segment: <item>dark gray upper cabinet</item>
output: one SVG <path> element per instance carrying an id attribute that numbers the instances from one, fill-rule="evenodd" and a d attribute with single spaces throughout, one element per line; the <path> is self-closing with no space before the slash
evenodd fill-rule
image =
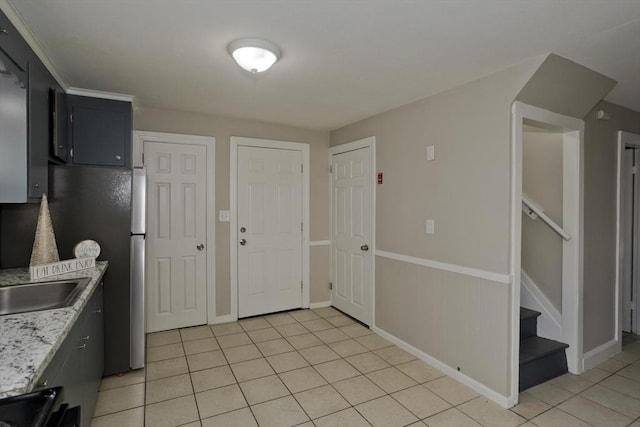
<path id="1" fill-rule="evenodd" d="M 131 145 L 132 111 L 130 102 L 103 99 L 80 96 L 67 95 L 67 99 L 70 121 L 71 160 L 73 164 L 82 165 L 93 165 L 131 167 Z"/>
<path id="2" fill-rule="evenodd" d="M 41 62 L 33 59 L 29 64 L 29 138 L 29 198 L 38 199 L 48 191 L 48 171 L 49 149 L 52 139 L 51 129 L 50 88 L 55 87 L 56 83 L 52 76 Z"/>
<path id="3" fill-rule="evenodd" d="M 60 88 L 51 88 L 50 93 L 51 135 L 52 139 L 51 144 L 51 154 L 53 162 L 57 162 L 67 163 L 69 154 L 68 125 L 69 117 L 68 113 L 66 95 Z"/>
<path id="4" fill-rule="evenodd" d="M 0 108 L 0 133 L 2 140 L 2 150 L 3 166 L 0 171 L 0 203 L 13 203 L 38 202 L 43 194 L 48 192 L 48 173 L 49 147 L 52 141 L 51 124 L 50 89 L 55 88 L 60 90 L 60 86 L 5 15 L 0 10 L 0 55 L 2 82 L 0 89 L 0 103 L 10 103 L 10 108 Z M 24 103 L 24 108 L 16 109 L 18 98 Z"/>

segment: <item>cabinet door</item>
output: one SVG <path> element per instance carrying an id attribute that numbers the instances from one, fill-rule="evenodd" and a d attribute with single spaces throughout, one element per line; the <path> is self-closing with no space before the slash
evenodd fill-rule
<path id="1" fill-rule="evenodd" d="M 68 96 L 71 118 L 72 163 L 80 165 L 131 166 L 131 104 L 126 102 L 75 96 Z"/>
<path id="2" fill-rule="evenodd" d="M 65 163 L 68 161 L 69 148 L 68 143 L 68 124 L 69 116 L 67 107 L 66 94 L 59 88 L 52 88 L 50 91 L 51 113 L 52 126 L 51 133 L 52 140 L 51 147 L 51 153 L 52 157 Z"/>
<path id="3" fill-rule="evenodd" d="M 63 387 L 63 402 L 68 403 L 70 407 L 82 405 L 84 397 L 84 384 L 83 386 L 84 377 L 83 370 L 80 369 L 82 362 L 84 351 L 83 344 L 76 342 L 74 347 L 67 357 L 62 367 L 58 376 L 54 381 L 54 387 L 59 385 Z"/>
<path id="4" fill-rule="evenodd" d="M 102 283 L 96 290 L 85 310 L 87 314 L 88 339 L 86 341 L 86 347 L 83 356 L 83 369 L 85 373 L 85 385 L 82 416 L 83 421 L 82 425 L 89 425 L 91 417 L 94 411 L 98 392 L 104 369 L 104 344 L 103 321 L 103 292 Z"/>
<path id="5" fill-rule="evenodd" d="M 27 117 L 28 107 L 28 74 L 26 67 L 22 68 L 3 52 L 0 45 L 0 98 L 0 149 L 0 203 L 22 203 L 27 201 L 28 174 L 27 169 L 28 149 L 27 151 L 28 135 Z M 12 114 L 5 114 L 8 110 Z"/>
<path id="6" fill-rule="evenodd" d="M 49 147 L 51 140 L 50 95 L 50 88 L 53 80 L 48 71 L 40 61 L 29 61 L 29 68 L 29 155 L 28 194 L 29 198 L 39 200 L 42 195 L 47 193 L 48 185 L 48 161 Z"/>

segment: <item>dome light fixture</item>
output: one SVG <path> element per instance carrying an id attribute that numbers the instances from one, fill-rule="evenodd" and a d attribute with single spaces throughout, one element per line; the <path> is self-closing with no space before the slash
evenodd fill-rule
<path id="1" fill-rule="evenodd" d="M 266 71 L 280 58 L 281 54 L 280 49 L 274 44 L 268 41 L 255 38 L 246 38 L 232 41 L 228 46 L 228 51 L 240 67 L 254 74 Z"/>

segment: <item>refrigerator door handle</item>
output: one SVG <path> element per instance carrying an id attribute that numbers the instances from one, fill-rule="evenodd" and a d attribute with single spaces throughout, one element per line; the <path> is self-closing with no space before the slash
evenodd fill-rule
<path id="1" fill-rule="evenodd" d="M 132 369 L 136 369 L 144 367 L 145 357 L 145 328 L 146 330 L 145 317 L 145 239 L 144 235 L 134 235 L 131 238 L 131 309 L 130 317 L 131 325 L 131 345 L 130 364 Z"/>

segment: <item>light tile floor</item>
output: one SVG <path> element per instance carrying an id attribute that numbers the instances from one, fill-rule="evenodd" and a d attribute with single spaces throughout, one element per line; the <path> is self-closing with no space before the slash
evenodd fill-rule
<path id="1" fill-rule="evenodd" d="M 254 426 L 349 426 L 456 426 L 627 426 L 640 427 L 640 340 L 626 345 L 623 352 L 580 376 L 568 374 L 540 385 L 520 394 L 520 403 L 509 411 L 502 408 L 331 308 L 302 310 L 248 319 L 226 324 L 196 327 L 147 335 L 147 369 L 103 379 L 91 427 Z"/>

